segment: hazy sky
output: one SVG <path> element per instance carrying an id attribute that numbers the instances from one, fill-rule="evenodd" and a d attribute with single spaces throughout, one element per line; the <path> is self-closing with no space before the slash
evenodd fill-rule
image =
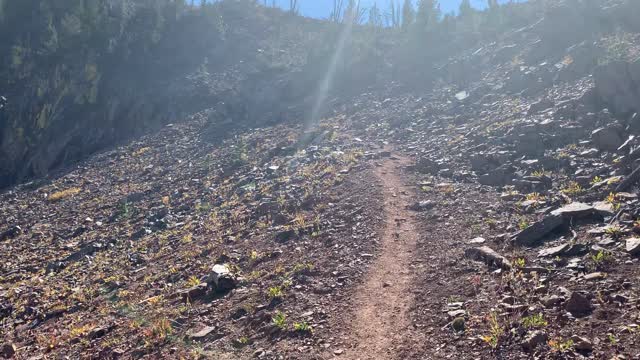
<path id="1" fill-rule="evenodd" d="M 333 0 L 298 0 L 300 4 L 301 13 L 306 16 L 324 18 L 329 16 Z M 461 0 L 440 0 L 442 10 L 446 13 L 457 9 Z M 381 9 L 387 9 L 387 8 L 392 0 L 361 0 L 361 6 L 370 7 L 375 1 Z M 486 6 L 487 0 L 471 0 L 471 2 L 474 6 L 481 7 Z M 289 0 L 276 0 L 278 4 L 286 8 L 289 6 Z M 395 0 L 396 4 L 405 2 L 403 0 Z M 272 0 L 267 0 L 270 5 Z M 502 0 L 499 2 L 505 2 L 508 0 Z M 414 4 L 418 1 L 414 0 Z"/>

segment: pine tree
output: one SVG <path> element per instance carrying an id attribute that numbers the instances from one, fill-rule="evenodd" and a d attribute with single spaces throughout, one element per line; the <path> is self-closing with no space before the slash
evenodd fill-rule
<path id="1" fill-rule="evenodd" d="M 406 29 L 414 23 L 415 17 L 415 11 L 411 0 L 405 0 L 403 5 L 402 12 L 402 29 Z"/>
<path id="2" fill-rule="evenodd" d="M 444 15 L 444 16 L 441 23 L 441 31 L 447 34 L 452 33 L 455 29 L 455 15 L 452 14 L 454 13 L 448 13 Z"/>
<path id="3" fill-rule="evenodd" d="M 462 0 L 459 9 L 459 13 L 457 21 L 458 25 L 457 26 L 460 31 L 465 32 L 476 32 L 478 28 L 477 20 L 479 19 L 475 15 L 475 10 L 472 8 L 470 0 Z"/>
<path id="4" fill-rule="evenodd" d="M 483 17 L 482 24 L 483 29 L 487 32 L 493 33 L 503 26 L 503 19 L 502 12 L 500 8 L 497 0 L 487 0 L 488 11 L 487 11 L 485 16 Z"/>
<path id="5" fill-rule="evenodd" d="M 417 7 L 416 16 L 416 23 L 421 30 L 426 28 L 429 24 L 430 11 L 431 9 L 430 4 L 431 0 L 419 0 Z"/>
<path id="6" fill-rule="evenodd" d="M 419 0 L 418 7 L 416 15 L 416 25 L 420 31 L 429 31 L 433 29 L 439 21 L 441 16 L 441 12 L 439 2 L 436 0 Z"/>
<path id="7" fill-rule="evenodd" d="M 472 14 L 473 10 L 473 9 L 471 5 L 470 0 L 462 0 L 462 1 L 459 7 L 459 16 L 462 18 L 467 18 Z"/>

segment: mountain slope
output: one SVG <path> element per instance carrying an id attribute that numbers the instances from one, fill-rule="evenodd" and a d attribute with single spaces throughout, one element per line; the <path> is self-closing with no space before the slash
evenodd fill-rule
<path id="1" fill-rule="evenodd" d="M 308 122 L 309 101 L 288 113 L 292 121 L 257 125 L 253 116 L 221 137 L 221 127 L 241 106 L 253 107 L 240 101 L 226 108 L 217 103 L 180 122 L 93 156 L 46 179 L 10 188 L 0 198 L 0 313 L 3 356 L 21 358 L 37 356 L 84 358 L 359 359 L 626 358 L 636 357 L 639 239 L 638 173 L 640 118 L 635 114 L 640 98 L 639 28 L 629 17 L 640 6 L 634 1 L 570 1 L 554 4 L 519 27 L 449 57 L 442 55 L 437 65 L 415 77 L 432 79 L 433 87 L 399 80 L 408 74 L 395 63 L 378 80 L 387 85 L 330 97 L 320 122 Z M 272 77 L 268 74 L 248 80 L 268 83 Z M 529 15 L 533 3 L 518 8 Z M 397 70 L 396 82 L 384 78 Z"/>
<path id="2" fill-rule="evenodd" d="M 31 0 L 6 4 L 0 25 L 4 34 L 0 47 L 4 62 L 1 73 L 2 93 L 9 101 L 0 113 L 0 154 L 3 160 L 0 170 L 0 186 L 46 175 L 50 171 L 82 159 L 88 154 L 179 120 L 220 103 L 226 103 L 237 123 L 250 116 L 253 124 L 271 121 L 292 106 L 287 99 L 299 102 L 307 94 L 302 81 L 292 82 L 293 74 L 304 64 L 310 40 L 318 35 L 318 27 L 314 22 L 243 1 L 226 1 L 194 9 L 181 2 L 132 0 L 55 2 Z M 255 89 L 263 83 L 271 83 L 273 92 L 266 94 Z M 255 104 L 250 113 L 242 113 L 247 103 Z M 272 96 L 278 96 L 281 102 L 275 103 Z M 23 22 L 24 18 L 32 18 L 34 22 Z"/>

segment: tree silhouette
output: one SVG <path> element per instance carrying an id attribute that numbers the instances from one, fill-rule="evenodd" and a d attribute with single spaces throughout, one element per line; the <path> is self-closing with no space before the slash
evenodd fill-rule
<path id="1" fill-rule="evenodd" d="M 406 30 L 407 29 L 414 23 L 415 17 L 415 11 L 411 0 L 405 0 L 403 5 L 402 12 L 402 28 Z"/>
<path id="2" fill-rule="evenodd" d="M 377 5 L 378 4 L 374 2 L 374 3 L 370 9 L 369 8 L 368 24 L 375 27 L 379 27 L 383 26 L 382 15 Z"/>
<path id="3" fill-rule="evenodd" d="M 289 8 L 290 12 L 294 14 L 298 14 L 299 12 L 299 1 L 297 0 L 290 0 L 290 3 Z"/>
<path id="4" fill-rule="evenodd" d="M 459 14 L 460 18 L 467 18 L 472 14 L 473 10 L 472 6 L 471 5 L 470 0 L 462 0 L 459 7 Z"/>
<path id="5" fill-rule="evenodd" d="M 416 25 L 420 31 L 429 31 L 434 29 L 441 17 L 441 12 L 439 2 L 436 0 L 420 0 L 418 4 L 418 8 L 416 14 Z"/>

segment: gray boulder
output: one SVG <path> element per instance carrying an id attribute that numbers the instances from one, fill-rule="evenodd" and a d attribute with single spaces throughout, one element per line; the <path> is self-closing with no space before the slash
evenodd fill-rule
<path id="1" fill-rule="evenodd" d="M 618 126 L 610 126 L 608 127 L 600 128 L 593 131 L 591 135 L 592 142 L 598 149 L 606 151 L 615 151 L 623 144 L 625 140 L 622 136 L 622 128 Z"/>
<path id="2" fill-rule="evenodd" d="M 630 64 L 624 61 L 615 61 L 598 66 L 594 72 L 594 77 L 596 92 L 600 98 L 614 113 L 621 114 L 626 114 L 639 110 L 640 102 L 640 94 L 638 86 L 640 61 Z"/>
<path id="3" fill-rule="evenodd" d="M 627 124 L 627 131 L 632 133 L 636 133 L 640 132 L 640 117 L 638 113 L 634 113 L 630 118 Z"/>
<path id="4" fill-rule="evenodd" d="M 512 238 L 514 244 L 520 246 L 531 246 L 536 244 L 541 239 L 564 224 L 565 224 L 565 216 L 552 214 L 547 216 L 542 220 L 537 222 L 517 233 Z"/>
<path id="5" fill-rule="evenodd" d="M 214 265 L 208 278 L 207 283 L 217 291 L 221 292 L 230 290 L 234 289 L 237 285 L 237 278 L 231 271 L 227 264 L 217 264 Z"/>
<path id="6" fill-rule="evenodd" d="M 533 350 L 538 346 L 546 343 L 548 337 L 545 332 L 541 330 L 536 330 L 538 331 L 534 331 L 527 335 L 522 343 L 522 346 L 525 351 L 529 352 Z"/>
<path id="7" fill-rule="evenodd" d="M 582 351 L 589 352 L 593 350 L 593 346 L 592 342 L 588 339 L 584 337 L 581 337 L 577 335 L 575 335 L 571 338 L 574 344 L 574 348 L 578 351 Z"/>
<path id="8" fill-rule="evenodd" d="M 626 240 L 626 242 L 625 247 L 627 252 L 632 255 L 636 255 L 640 254 L 640 238 L 630 238 Z"/>
<path id="9" fill-rule="evenodd" d="M 565 306 L 566 310 L 574 316 L 577 317 L 582 317 L 587 315 L 591 313 L 593 309 L 592 305 L 590 301 L 587 297 L 582 294 L 577 292 L 573 292 L 567 302 Z"/>
<path id="10" fill-rule="evenodd" d="M 562 216 L 566 218 L 580 218 L 587 217 L 593 214 L 595 210 L 592 206 L 583 203 L 577 202 L 573 202 L 561 208 L 555 210 L 550 213 L 553 215 Z"/>
<path id="11" fill-rule="evenodd" d="M 541 250 L 538 254 L 538 257 L 544 257 L 567 256 L 573 256 L 580 255 L 586 253 L 589 249 L 587 245 L 583 244 L 573 244 L 569 242 L 550 248 Z"/>
<path id="12" fill-rule="evenodd" d="M 509 166 L 502 166 L 480 176 L 478 180 L 480 184 L 490 186 L 502 186 L 510 184 L 513 180 L 514 176 L 513 169 Z"/>

